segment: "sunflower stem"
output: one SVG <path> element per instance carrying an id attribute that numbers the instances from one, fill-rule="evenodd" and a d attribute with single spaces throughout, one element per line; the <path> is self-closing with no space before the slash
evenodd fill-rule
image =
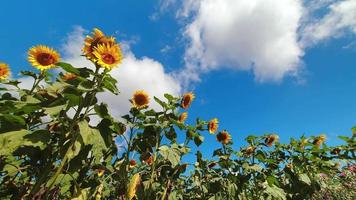
<path id="1" fill-rule="evenodd" d="M 41 71 L 40 76 L 39 74 L 38 78 L 35 79 L 32 87 L 28 94 L 31 95 L 40 82 L 43 80 L 44 76 L 42 75 L 44 75 L 44 71 Z"/>

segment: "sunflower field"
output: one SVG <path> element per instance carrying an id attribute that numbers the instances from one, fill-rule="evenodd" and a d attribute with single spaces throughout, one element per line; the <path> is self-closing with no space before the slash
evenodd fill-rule
<path id="1" fill-rule="evenodd" d="M 291 139 L 287 144 L 280 143 L 278 134 L 252 135 L 244 139 L 249 145 L 235 149 L 232 140 L 243 140 L 233 133 L 220 127 L 218 119 L 196 119 L 194 124 L 187 124 L 188 112 L 195 97 L 194 93 L 189 92 L 180 96 L 164 95 L 164 100 L 154 97 L 142 90 L 136 91 L 130 100 L 132 106 L 128 113 L 120 118 L 113 117 L 106 103 L 98 101 L 97 94 L 104 92 L 110 92 L 120 97 L 117 81 L 109 74 L 112 69 L 120 65 L 123 57 L 121 49 L 115 38 L 105 35 L 100 29 L 95 29 L 84 41 L 83 54 L 95 67 L 75 67 L 68 63 L 61 62 L 61 57 L 57 51 L 47 46 L 39 45 L 31 48 L 28 52 L 28 61 L 37 71 L 21 71 L 22 77 L 32 77 L 33 85 L 28 89 L 20 88 L 20 81 L 10 78 L 10 68 L 5 62 L 0 64 L 0 199 L 61 199 L 84 200 L 88 199 L 151 200 L 155 199 L 166 200 L 194 199 L 199 200 L 236 199 L 246 200 L 273 199 L 279 200 L 296 199 L 356 199 L 356 178 L 355 147 L 356 127 L 346 136 L 338 136 L 343 143 L 339 146 L 329 146 L 324 142 L 328 139 L 323 135 Z M 204 137 L 214 137 L 221 146 L 208 158 L 204 158 L 198 147 L 204 142 Z M 183 156 L 195 155 L 195 159 L 188 163 L 183 162 Z M 152 109 L 149 105 L 153 101 L 160 105 L 161 109 Z M 120 149 L 117 143 L 124 144 Z M 51 68 L 58 68 L 52 72 Z"/>

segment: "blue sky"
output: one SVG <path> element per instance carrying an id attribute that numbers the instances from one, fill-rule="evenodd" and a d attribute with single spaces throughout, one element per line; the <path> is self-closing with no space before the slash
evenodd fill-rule
<path id="1" fill-rule="evenodd" d="M 129 54 L 134 55 L 131 61 L 135 64 L 157 64 L 165 69 L 163 76 L 170 76 L 180 87 L 179 91 L 192 90 L 196 93 L 197 98 L 189 112 L 190 121 L 199 116 L 204 119 L 219 118 L 221 128 L 229 130 L 236 146 L 243 144 L 243 138 L 250 134 L 278 133 L 282 141 L 288 141 L 290 136 L 297 137 L 303 134 L 310 135 L 326 133 L 329 139 L 328 144 L 339 144 L 335 137 L 341 134 L 350 135 L 350 128 L 356 124 L 356 43 L 356 23 L 351 19 L 337 29 L 332 25 L 322 22 L 339 15 L 350 15 L 349 9 L 331 10 L 329 6 L 333 4 L 337 5 L 348 1 L 330 1 L 322 5 L 301 3 L 304 9 L 314 13 L 318 18 L 302 16 L 297 21 L 298 29 L 295 36 L 297 41 L 291 41 L 292 47 L 298 47 L 297 53 L 286 56 L 296 58 L 298 63 L 286 61 L 285 66 L 291 66 L 281 73 L 282 78 L 274 74 L 273 63 L 280 58 L 278 53 L 266 59 L 259 57 L 260 52 L 245 55 L 238 52 L 243 47 L 228 46 L 233 57 L 226 57 L 227 62 L 218 59 L 219 53 L 225 51 L 210 49 L 220 45 L 211 45 L 202 39 L 206 54 L 197 58 L 204 60 L 207 64 L 194 68 L 194 75 L 199 76 L 200 82 L 184 74 L 188 65 L 192 63 L 198 65 L 201 60 L 192 60 L 187 53 L 187 49 L 196 47 L 190 44 L 192 40 L 186 31 L 189 24 L 209 20 L 204 18 L 203 4 L 213 3 L 208 0 L 199 0 L 201 6 L 193 5 L 188 14 L 184 13 L 184 6 L 178 1 L 133 0 L 127 1 L 104 0 L 100 1 L 89 0 L 83 1 L 56 0 L 52 1 L 36 0 L 32 1 L 6 0 L 2 2 L 0 41 L 0 60 L 10 64 L 14 76 L 20 71 L 32 69 L 26 61 L 26 52 L 29 47 L 38 44 L 46 44 L 62 51 L 69 51 L 62 45 L 66 42 L 72 42 L 67 38 L 78 26 L 88 31 L 97 26 L 106 33 L 115 35 L 118 39 L 129 44 Z M 206 142 L 201 149 L 210 148 L 215 137 L 206 135 Z M 237 31 L 232 40 L 240 35 L 249 40 L 249 35 L 240 29 L 225 29 Z M 251 40 L 246 45 L 255 45 L 253 41 L 265 35 L 251 34 Z M 218 25 L 217 27 L 207 27 L 199 33 L 209 35 L 209 28 L 225 30 Z M 238 59 L 247 59 L 251 57 L 256 59 L 246 66 Z M 185 87 L 179 78 L 188 80 L 189 84 Z M 147 76 L 155 80 L 157 73 L 153 72 Z M 312 35 L 322 28 L 324 35 Z M 301 24 L 302 18 L 314 22 Z M 231 37 L 231 34 L 219 33 L 221 37 Z M 275 52 L 294 51 L 287 48 Z M 218 0 L 229 5 L 230 0 Z M 259 72 L 268 74 L 257 78 Z M 267 3 L 260 8 L 268 10 Z M 131 87 L 129 82 L 122 87 Z M 349 7 L 355 5 L 349 0 Z M 259 24 L 256 24 L 256 31 L 259 31 Z M 294 12 L 299 10 L 287 7 Z M 209 63 L 212 58 L 215 62 Z M 267 51 L 274 52 L 272 48 Z M 179 74 L 174 76 L 169 73 Z M 222 15 L 216 14 L 217 18 Z M 272 19 L 270 23 L 275 23 Z"/>

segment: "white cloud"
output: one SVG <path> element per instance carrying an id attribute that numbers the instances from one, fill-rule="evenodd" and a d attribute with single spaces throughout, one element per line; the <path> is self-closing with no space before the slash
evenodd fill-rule
<path id="1" fill-rule="evenodd" d="M 182 16 L 188 16 L 190 12 L 193 12 L 193 20 L 185 27 L 185 36 L 190 42 L 185 54 L 186 69 L 183 75 L 186 79 L 198 80 L 200 73 L 223 67 L 231 68 L 241 70 L 252 70 L 255 76 L 257 81 L 276 81 L 281 79 L 287 74 L 296 74 L 300 66 L 301 58 L 304 54 L 303 50 L 298 43 L 298 29 L 303 10 L 302 2 L 299 0 L 200 0 L 198 4 L 192 1 L 187 1 L 187 3 L 180 12 Z M 193 4 L 192 8 L 196 10 L 188 10 L 189 5 Z"/>
<path id="2" fill-rule="evenodd" d="M 99 95 L 99 100 L 108 103 L 112 114 L 117 117 L 128 113 L 130 106 L 129 100 L 134 92 L 134 91 L 143 89 L 151 95 L 151 106 L 154 108 L 158 108 L 158 104 L 154 103 L 153 96 L 156 96 L 162 98 L 165 93 L 169 93 L 177 96 L 181 91 L 180 83 L 176 80 L 168 73 L 164 71 L 163 65 L 159 62 L 147 57 L 137 58 L 129 48 L 129 43 L 123 41 L 121 44 L 124 51 L 124 58 L 122 63 L 119 67 L 114 69 L 110 72 L 112 76 L 118 80 L 118 87 L 121 93 L 118 95 L 114 95 L 108 92 L 103 93 Z M 73 32 L 69 34 L 62 48 L 64 55 L 64 60 L 78 67 L 92 66 L 91 62 L 87 61 L 84 57 L 81 57 L 81 49 L 83 45 L 84 35 L 87 32 L 81 27 L 76 27 Z"/>
<path id="3" fill-rule="evenodd" d="M 310 48 L 328 39 L 342 36 L 346 33 L 356 33 L 356 0 L 336 0 L 217 0 L 186 0 L 181 4 L 181 8 L 177 12 L 177 17 L 184 20 L 186 24 L 183 36 L 188 42 L 184 57 L 185 61 L 185 69 L 179 75 L 187 85 L 192 81 L 200 80 L 200 74 L 217 69 L 226 68 L 249 71 L 253 72 L 257 81 L 279 81 L 286 76 L 292 76 L 298 79 L 304 79 L 300 76 L 303 65 L 303 58 L 306 48 Z"/>
<path id="4" fill-rule="evenodd" d="M 318 19 L 314 19 L 314 21 L 307 25 L 303 31 L 302 36 L 303 36 L 302 41 L 303 46 L 312 46 L 322 41 L 327 40 L 331 38 L 337 38 L 342 36 L 346 33 L 351 31 L 352 33 L 356 34 L 356 0 L 346 0 L 338 2 L 329 5 L 329 11 L 322 18 Z"/>
<path id="5" fill-rule="evenodd" d="M 177 4 L 177 0 L 158 0 L 157 5 L 157 6 L 154 13 L 152 13 L 149 17 L 149 19 L 153 21 L 157 21 L 161 16 L 161 15 L 169 10 Z"/>

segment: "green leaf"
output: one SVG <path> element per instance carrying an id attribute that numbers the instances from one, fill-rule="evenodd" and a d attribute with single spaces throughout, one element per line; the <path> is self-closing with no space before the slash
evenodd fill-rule
<path id="1" fill-rule="evenodd" d="M 24 128 L 26 123 L 23 117 L 11 114 L 0 114 L 0 132 L 5 132 L 14 130 L 18 130 Z"/>
<path id="2" fill-rule="evenodd" d="M 79 128 L 81 137 L 82 137 L 84 144 L 89 144 L 90 137 L 94 134 L 92 128 L 90 128 L 88 122 L 84 120 L 78 123 Z"/>
<path id="3" fill-rule="evenodd" d="M 37 77 L 36 73 L 35 73 L 31 71 L 21 71 L 20 74 L 26 76 L 30 76 L 34 78 L 35 79 L 37 79 Z"/>
<path id="4" fill-rule="evenodd" d="M 61 111 L 65 109 L 67 105 L 65 104 L 63 105 L 62 105 L 51 107 L 46 107 L 42 108 L 45 110 L 45 113 L 53 117 L 54 116 L 58 115 Z"/>
<path id="5" fill-rule="evenodd" d="M 167 93 L 163 95 L 165 96 L 164 97 L 169 101 L 173 101 L 174 99 L 175 98 L 171 95 Z"/>
<path id="6" fill-rule="evenodd" d="M 10 80 L 6 82 L 1 82 L 4 84 L 13 86 L 18 87 L 18 84 L 22 83 L 21 82 L 17 80 Z M 7 90 L 6 87 L 5 90 Z"/>
<path id="7" fill-rule="evenodd" d="M 27 130 L 22 130 L 18 131 L 13 131 L 0 134 L 0 155 L 12 155 L 12 154 L 19 146 L 23 145 L 24 140 L 24 136 L 29 133 L 28 132 Z"/>
<path id="8" fill-rule="evenodd" d="M 273 185 L 277 185 L 278 186 L 279 185 L 278 182 L 277 178 L 273 176 L 268 176 L 266 179 L 268 184 L 270 184 L 268 185 L 272 187 Z"/>
<path id="9" fill-rule="evenodd" d="M 106 146 L 104 140 L 101 135 L 98 129 L 91 128 L 88 123 L 86 120 L 79 122 L 78 124 L 81 136 L 85 145 L 92 145 L 92 150 L 93 154 L 97 159 L 98 162 L 103 155 L 103 151 L 106 150 Z"/>
<path id="10" fill-rule="evenodd" d="M 73 146 L 69 148 L 65 155 L 68 159 L 68 161 L 69 161 L 79 154 L 80 151 L 82 147 L 82 145 L 80 141 L 77 140 L 75 141 Z"/>
<path id="11" fill-rule="evenodd" d="M 199 146 L 203 143 L 204 139 L 204 137 L 200 135 L 196 135 L 194 138 L 194 143 L 198 146 Z"/>
<path id="12" fill-rule="evenodd" d="M 46 146 L 48 142 L 49 142 L 51 137 L 49 132 L 47 131 L 49 130 L 37 130 L 33 132 L 24 136 L 25 141 L 24 144 L 26 146 L 31 146 L 38 147 L 43 150 Z"/>
<path id="13" fill-rule="evenodd" d="M 167 108 L 167 103 L 166 103 L 162 101 L 156 97 L 154 97 L 154 100 L 160 105 L 164 108 Z"/>
<path id="14" fill-rule="evenodd" d="M 242 166 L 245 170 L 249 171 L 253 171 L 256 172 L 254 171 L 260 172 L 263 168 L 259 165 L 258 164 L 250 165 L 248 163 L 244 163 Z"/>
<path id="15" fill-rule="evenodd" d="M 85 91 L 91 91 L 95 88 L 92 87 L 94 86 L 93 82 L 89 81 L 84 81 L 80 83 L 78 87 L 78 90 Z"/>
<path id="16" fill-rule="evenodd" d="M 99 116 L 102 118 L 110 118 L 110 116 L 108 112 L 108 108 L 107 104 L 103 103 L 99 104 L 101 105 L 95 105 L 94 108 L 95 111 L 98 115 Z"/>
<path id="17" fill-rule="evenodd" d="M 299 174 L 298 176 L 298 180 L 299 180 L 304 183 L 308 185 L 311 185 L 311 181 L 307 174 Z"/>
<path id="18" fill-rule="evenodd" d="M 116 85 L 117 82 L 118 81 L 110 76 L 106 76 L 103 81 L 103 88 L 107 89 L 108 90 L 114 94 L 118 94 L 119 92 L 119 91 Z"/>
<path id="19" fill-rule="evenodd" d="M 21 125 L 25 125 L 25 121 L 23 117 L 10 114 L 1 114 L 0 116 L 2 120 L 1 121 L 3 120 L 12 124 L 17 124 L 23 126 Z"/>
<path id="20" fill-rule="evenodd" d="M 163 157 L 164 159 L 169 160 L 172 165 L 172 167 L 174 167 L 178 165 L 180 161 L 180 157 L 181 158 L 179 149 L 166 146 L 166 145 L 159 147 L 159 152 Z"/>
<path id="21" fill-rule="evenodd" d="M 345 141 L 346 142 L 350 141 L 350 138 L 346 136 L 339 136 L 337 137 Z"/>
<path id="22" fill-rule="evenodd" d="M 48 94 L 52 96 L 53 97 L 58 97 L 58 95 L 62 93 L 64 89 L 70 86 L 69 84 L 62 82 L 56 82 L 54 83 L 48 87 L 46 89 Z"/>
<path id="23" fill-rule="evenodd" d="M 266 186 L 265 193 L 274 199 L 283 200 L 287 200 L 286 194 L 283 189 L 280 188 L 274 185 L 271 186 L 266 183 L 264 183 L 265 188 Z"/>
<path id="24" fill-rule="evenodd" d="M 64 94 L 64 98 L 68 100 L 68 106 L 71 107 L 79 105 L 80 102 L 82 97 L 78 95 L 74 94 L 70 94 L 66 93 Z"/>
<path id="25" fill-rule="evenodd" d="M 57 63 L 56 65 L 60 67 L 67 72 L 72 73 L 78 75 L 80 75 L 80 71 L 72 66 L 72 65 L 67 63 L 61 62 Z"/>
<path id="26" fill-rule="evenodd" d="M 77 196 L 71 199 L 72 200 L 88 200 L 90 196 L 90 188 L 86 188 L 84 189 L 83 189 L 79 191 Z"/>

